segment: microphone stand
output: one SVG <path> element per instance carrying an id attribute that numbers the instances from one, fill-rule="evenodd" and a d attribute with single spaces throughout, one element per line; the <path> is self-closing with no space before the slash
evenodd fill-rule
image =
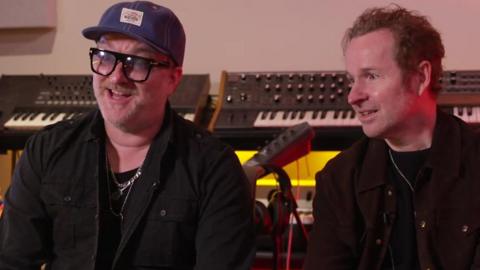
<path id="1" fill-rule="evenodd" d="M 277 174 L 281 192 L 285 194 L 289 208 L 289 210 L 294 216 L 294 217 L 301 229 L 302 234 L 305 240 L 308 241 L 308 234 L 299 216 L 297 209 L 298 205 L 292 191 L 291 181 L 287 173 L 281 168 L 277 166 L 269 164 L 262 165 L 266 172 L 265 174 L 272 172 Z"/>
<path id="2" fill-rule="evenodd" d="M 297 209 L 298 205 L 292 191 L 291 181 L 287 173 L 281 168 L 277 166 L 270 164 L 257 164 L 249 168 L 251 169 L 246 171 L 248 175 L 253 186 L 253 198 L 255 198 L 255 194 L 256 180 L 270 173 L 275 173 L 280 187 L 280 191 L 285 195 L 286 203 L 288 207 L 288 212 L 293 214 L 298 226 L 300 227 L 304 239 L 308 242 L 308 235 L 307 231 L 300 218 Z M 282 231 L 277 229 L 272 231 L 272 238 L 274 246 L 273 253 L 273 270 L 277 270 L 277 267 L 281 264 L 282 238 Z"/>

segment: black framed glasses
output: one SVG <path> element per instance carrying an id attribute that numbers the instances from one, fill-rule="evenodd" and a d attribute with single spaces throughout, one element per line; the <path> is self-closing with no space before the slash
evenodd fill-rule
<path id="1" fill-rule="evenodd" d="M 89 54 L 90 56 L 91 70 L 97 74 L 104 76 L 108 76 L 113 73 L 118 62 L 122 63 L 123 74 L 130 80 L 136 82 L 143 82 L 147 80 L 153 67 L 166 68 L 170 68 L 171 64 L 167 61 L 157 61 L 142 57 L 120 53 L 96 48 L 90 48 Z"/>

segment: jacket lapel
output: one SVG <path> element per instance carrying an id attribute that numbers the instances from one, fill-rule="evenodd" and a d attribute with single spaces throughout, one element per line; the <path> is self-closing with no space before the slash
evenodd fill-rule
<path id="1" fill-rule="evenodd" d="M 358 168 L 357 176 L 358 175 L 356 186 L 357 188 L 358 203 L 367 228 L 371 228 L 374 227 L 377 217 L 380 203 L 379 203 L 383 196 L 383 189 L 379 188 L 386 184 L 386 173 L 387 167 L 386 144 L 381 140 L 371 139 L 365 153 L 362 166 Z"/>
<path id="2" fill-rule="evenodd" d="M 459 123 L 455 122 L 455 120 L 438 109 L 437 110 L 437 117 L 436 126 L 434 131 L 431 152 L 428 159 L 427 158 L 426 166 L 433 169 L 432 179 L 439 179 L 439 181 L 447 181 L 458 178 L 460 174 L 460 170 L 462 159 L 461 155 L 462 143 L 460 127 Z"/>
<path id="3" fill-rule="evenodd" d="M 163 164 L 163 158 L 165 158 L 165 153 L 171 143 L 173 126 L 172 128 L 172 119 L 173 115 L 168 106 L 165 116 L 164 124 L 161 130 L 157 135 L 151 145 L 143 165 L 143 171 L 142 175 L 132 187 L 130 197 L 127 202 L 127 206 L 124 213 L 124 220 L 122 226 L 122 236 L 114 261 L 114 265 L 116 265 L 121 254 L 138 225 L 145 214 L 154 194 L 155 189 L 160 186 L 161 176 L 161 164 Z"/>

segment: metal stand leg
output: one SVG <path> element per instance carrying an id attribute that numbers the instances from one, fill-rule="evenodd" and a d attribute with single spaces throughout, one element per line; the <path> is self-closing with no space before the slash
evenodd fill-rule
<path id="1" fill-rule="evenodd" d="M 19 151 L 17 150 L 11 150 L 11 175 L 13 175 L 15 167 L 17 160 L 17 156 L 19 155 Z"/>

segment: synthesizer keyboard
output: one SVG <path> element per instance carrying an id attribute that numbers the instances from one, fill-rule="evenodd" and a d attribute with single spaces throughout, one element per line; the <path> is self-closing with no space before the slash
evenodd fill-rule
<path id="1" fill-rule="evenodd" d="M 217 136 L 242 149 L 251 149 L 263 144 L 265 140 L 269 140 L 285 128 L 307 121 L 316 131 L 316 138 L 322 138 L 313 141 L 313 149 L 337 149 L 346 147 L 353 141 L 361 136 L 361 129 L 353 111 L 347 102 L 347 97 L 350 87 L 346 74 L 342 71 L 310 71 L 306 72 L 223 72 L 221 80 L 218 102 L 215 112 L 209 125 L 209 129 Z M 247 138 L 243 143 L 241 138 Z"/>

